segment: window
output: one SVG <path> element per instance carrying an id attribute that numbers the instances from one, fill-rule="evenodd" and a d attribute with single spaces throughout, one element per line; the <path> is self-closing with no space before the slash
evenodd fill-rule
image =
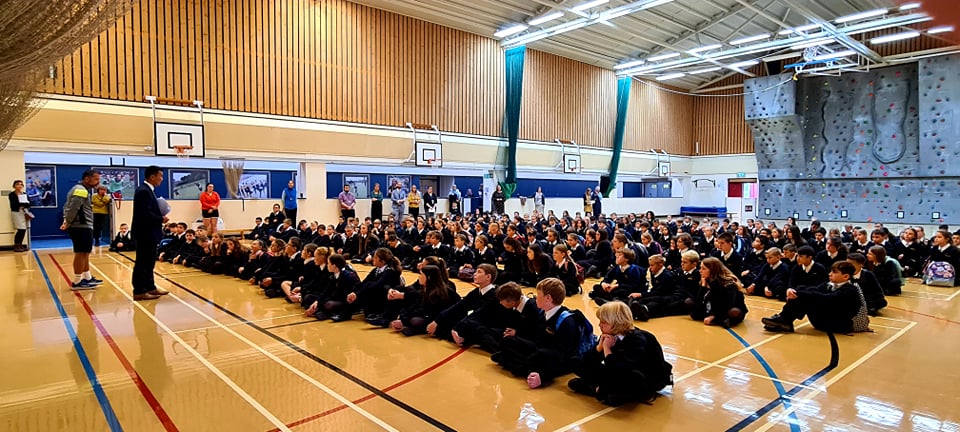
<path id="1" fill-rule="evenodd" d="M 669 198 L 672 196 L 671 185 L 670 181 L 645 181 L 641 183 L 642 187 L 642 197 L 647 198 Z"/>

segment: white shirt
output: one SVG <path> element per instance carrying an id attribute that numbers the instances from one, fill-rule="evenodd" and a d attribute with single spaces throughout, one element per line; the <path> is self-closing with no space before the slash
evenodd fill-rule
<path id="1" fill-rule="evenodd" d="M 771 266 L 771 270 L 775 270 L 783 263 L 780 261 L 778 261 L 775 265 Z"/>
<path id="2" fill-rule="evenodd" d="M 807 266 L 802 266 L 803 270 L 805 273 L 809 273 L 811 270 L 813 266 L 813 265 L 812 261 L 811 264 Z"/>
<path id="3" fill-rule="evenodd" d="M 491 290 L 496 288 L 497 287 L 493 284 L 490 284 L 485 287 L 481 288 L 480 291 L 481 295 L 485 295 L 487 293 Z"/>
<path id="4" fill-rule="evenodd" d="M 155 191 L 155 189 L 153 185 L 151 183 L 144 181 L 144 185 L 145 184 L 149 187 L 151 191 Z"/>
<path id="5" fill-rule="evenodd" d="M 652 278 L 654 278 L 658 277 L 664 272 L 665 268 L 666 267 L 662 268 L 661 269 L 661 270 L 655 274 L 652 275 Z"/>
<path id="6" fill-rule="evenodd" d="M 526 298 L 522 296 L 521 300 L 515 308 L 515 310 L 521 313 L 522 313 L 526 303 Z"/>
<path id="7" fill-rule="evenodd" d="M 558 312 L 561 306 L 557 305 L 552 308 L 546 311 L 545 312 L 545 319 L 548 321 Z"/>

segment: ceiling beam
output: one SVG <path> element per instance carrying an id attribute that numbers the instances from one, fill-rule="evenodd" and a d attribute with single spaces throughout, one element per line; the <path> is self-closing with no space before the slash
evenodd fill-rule
<path id="1" fill-rule="evenodd" d="M 878 53 L 841 31 L 830 22 L 817 15 L 809 9 L 803 4 L 794 0 L 781 0 L 815 23 L 820 24 L 823 31 L 836 38 L 842 44 L 866 58 L 875 63 L 883 62 L 883 57 Z"/>
<path id="2" fill-rule="evenodd" d="M 739 13 L 746 8 L 741 5 L 734 5 L 734 6 L 717 15 L 712 16 L 711 21 L 699 25 L 695 27 L 695 31 L 686 31 L 676 35 L 671 42 L 675 44 L 684 42 L 696 36 L 703 34 L 717 41 L 721 41 L 724 39 L 706 33 L 706 30 L 720 24 L 726 19 Z M 651 51 L 651 55 L 654 55 L 664 50 L 662 48 Z M 761 0 L 756 0 L 755 3 L 760 1 Z"/>

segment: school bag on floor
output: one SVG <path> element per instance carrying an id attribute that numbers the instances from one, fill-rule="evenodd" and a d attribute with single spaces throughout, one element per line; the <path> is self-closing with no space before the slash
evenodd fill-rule
<path id="1" fill-rule="evenodd" d="M 923 273 L 922 280 L 924 285 L 934 286 L 955 287 L 955 270 L 953 266 L 946 262 L 930 262 L 926 267 Z"/>
<path id="2" fill-rule="evenodd" d="M 580 356 L 596 347 L 599 339 L 594 335 L 592 325 L 583 314 L 581 310 L 565 310 L 560 313 L 558 320 L 557 318 L 555 331 L 559 331 L 562 322 L 566 319 L 574 319 L 580 334 L 578 350 L 578 355 Z"/>

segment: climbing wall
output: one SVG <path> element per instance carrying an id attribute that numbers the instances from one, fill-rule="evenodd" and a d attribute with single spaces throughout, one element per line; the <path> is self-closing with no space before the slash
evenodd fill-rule
<path id="1" fill-rule="evenodd" d="M 762 215 L 769 208 L 772 217 L 783 218 L 797 214 L 804 220 L 811 213 L 820 219 L 912 223 L 948 222 L 960 215 L 960 148 L 960 127 L 954 121 L 960 99 L 960 56 L 926 59 L 919 64 L 909 64 L 834 77 L 809 77 L 787 82 L 782 75 L 748 80 L 745 116 L 753 131 L 761 181 L 760 207 Z"/>

